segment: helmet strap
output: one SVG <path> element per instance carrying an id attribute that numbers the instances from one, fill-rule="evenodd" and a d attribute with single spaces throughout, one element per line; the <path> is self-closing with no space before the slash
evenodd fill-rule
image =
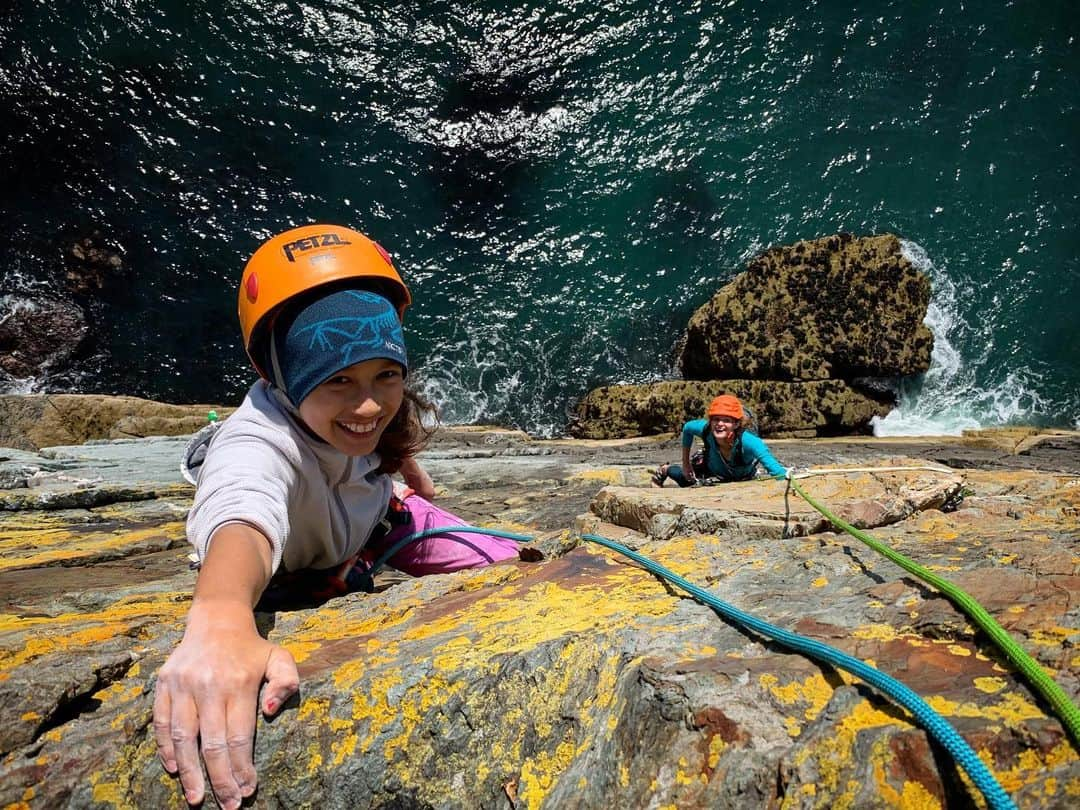
<path id="1" fill-rule="evenodd" d="M 280 367 L 278 352 L 277 348 L 276 329 L 271 328 L 269 338 L 269 349 L 268 353 L 270 362 L 271 380 L 272 384 L 283 393 L 287 390 L 285 385 Z"/>

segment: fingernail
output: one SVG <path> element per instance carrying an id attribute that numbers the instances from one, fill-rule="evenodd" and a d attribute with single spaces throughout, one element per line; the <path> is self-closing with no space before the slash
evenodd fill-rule
<path id="1" fill-rule="evenodd" d="M 266 708 L 267 712 L 272 714 L 277 710 L 278 704 L 276 700 L 271 699 L 266 702 Z"/>

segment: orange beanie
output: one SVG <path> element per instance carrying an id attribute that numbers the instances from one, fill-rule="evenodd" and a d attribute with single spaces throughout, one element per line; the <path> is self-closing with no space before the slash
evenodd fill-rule
<path id="1" fill-rule="evenodd" d="M 729 417 L 741 420 L 744 416 L 744 410 L 741 403 L 738 398 L 732 395 L 725 394 L 717 397 L 712 401 L 708 409 L 707 414 L 709 418 L 717 416 Z"/>

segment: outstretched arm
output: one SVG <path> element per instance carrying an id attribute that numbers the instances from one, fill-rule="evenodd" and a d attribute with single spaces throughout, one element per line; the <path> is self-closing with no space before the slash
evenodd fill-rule
<path id="1" fill-rule="evenodd" d="M 757 459 L 771 476 L 784 476 L 787 469 L 774 458 L 763 440 L 754 433 L 744 433 L 742 438 L 744 450 L 750 457 Z"/>
<path id="2" fill-rule="evenodd" d="M 703 437 L 708 424 L 706 420 L 690 420 L 684 424 L 681 434 L 682 458 L 682 468 L 685 479 L 690 483 L 694 483 L 697 479 L 691 463 L 691 452 L 695 437 Z"/>
<path id="3" fill-rule="evenodd" d="M 696 475 L 692 467 L 691 458 L 691 448 L 683 445 L 682 450 L 682 469 L 684 478 L 689 482 L 692 483 L 696 480 Z"/>
<path id="4" fill-rule="evenodd" d="M 255 791 L 257 780 L 252 753 L 259 691 L 265 680 L 260 709 L 271 716 L 298 690 L 299 678 L 292 654 L 262 638 L 257 631 L 252 609 L 270 579 L 272 564 L 271 544 L 263 534 L 248 524 L 233 523 L 221 527 L 215 532 L 198 578 L 184 637 L 159 671 L 154 700 L 154 729 L 161 760 L 168 773 L 178 774 L 188 803 L 199 804 L 206 795 L 199 750 L 216 797 L 221 807 L 232 810 Z"/>
<path id="5" fill-rule="evenodd" d="M 426 500 L 432 501 L 435 496 L 435 489 L 432 479 L 421 467 L 414 457 L 408 457 L 403 461 L 399 470 L 406 484 L 415 491 L 415 493 Z"/>

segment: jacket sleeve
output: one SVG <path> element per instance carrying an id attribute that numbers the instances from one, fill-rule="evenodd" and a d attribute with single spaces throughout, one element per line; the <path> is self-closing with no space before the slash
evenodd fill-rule
<path id="1" fill-rule="evenodd" d="M 681 441 L 683 447 L 689 448 L 693 446 L 693 441 L 695 437 L 703 437 L 707 422 L 704 420 L 698 419 L 688 421 L 683 425 Z"/>
<path id="2" fill-rule="evenodd" d="M 273 571 L 278 569 L 289 534 L 289 509 L 290 497 L 299 481 L 298 459 L 290 459 L 288 448 L 279 446 L 280 438 L 259 435 L 260 427 L 248 425 L 243 431 L 222 429 L 209 449 L 199 474 L 195 497 L 186 525 L 188 539 L 194 547 L 200 561 L 204 559 L 214 533 L 221 526 L 231 523 L 245 523 L 251 525 L 267 537 L 273 548 Z"/>
<path id="3" fill-rule="evenodd" d="M 747 431 L 742 434 L 742 443 L 745 456 L 758 461 L 771 476 L 783 476 L 787 469 L 777 462 L 770 452 L 763 440 L 753 433 Z"/>

